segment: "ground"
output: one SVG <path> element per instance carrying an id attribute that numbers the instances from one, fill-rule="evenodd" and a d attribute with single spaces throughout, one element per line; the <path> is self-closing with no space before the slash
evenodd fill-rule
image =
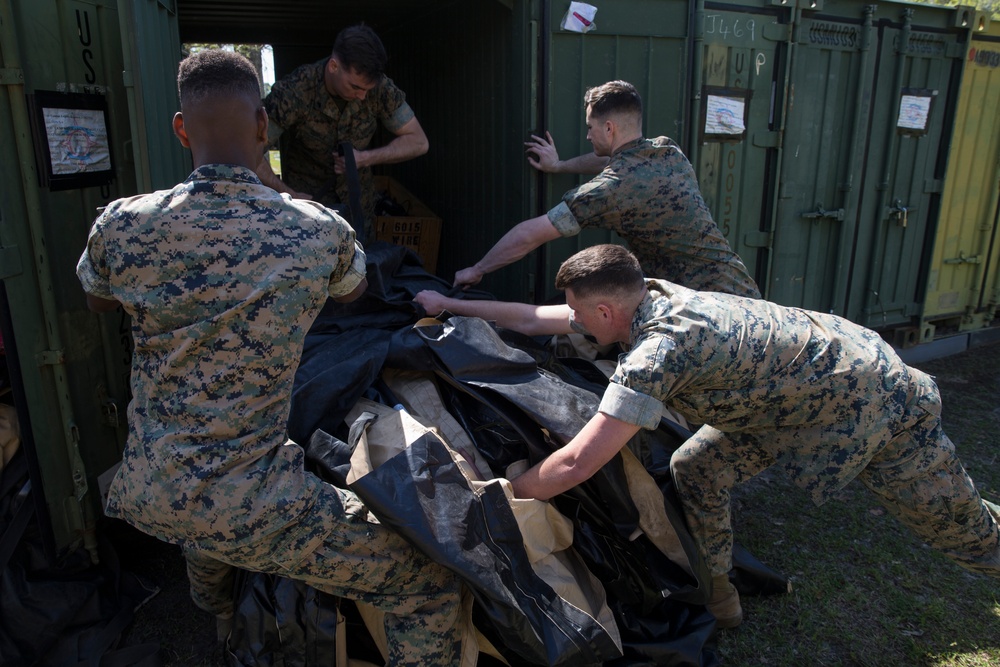
<path id="1" fill-rule="evenodd" d="M 733 495 L 736 537 L 761 560 L 790 577 L 794 588 L 789 595 L 744 600 L 746 619 L 742 627 L 719 635 L 719 655 L 724 665 L 754 667 L 758 665 L 923 666 L 1000 667 L 1000 585 L 981 576 L 969 574 L 927 548 L 889 517 L 859 483 L 851 483 L 838 498 L 822 508 L 813 507 L 803 493 L 778 474 L 767 472 Z M 216 642 L 214 620 L 190 602 L 180 550 L 125 530 L 116 536 L 124 567 L 155 583 L 161 591 L 139 610 L 121 645 L 159 641 L 163 667 L 226 666 Z M 1000 503 L 1000 449 L 996 435 L 1000 420 L 1000 342 L 971 349 L 961 354 L 914 365 L 935 376 L 943 394 L 945 427 L 983 496 Z"/>

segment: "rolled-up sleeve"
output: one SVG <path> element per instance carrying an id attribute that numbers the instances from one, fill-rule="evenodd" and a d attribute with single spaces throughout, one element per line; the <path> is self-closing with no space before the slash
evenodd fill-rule
<path id="1" fill-rule="evenodd" d="M 366 276 L 366 255 L 361 245 L 355 242 L 353 256 L 350 262 L 342 273 L 331 276 L 328 292 L 330 296 L 334 298 L 350 294 L 361 282 Z"/>
<path id="2" fill-rule="evenodd" d="M 646 429 L 654 429 L 659 425 L 663 412 L 663 404 L 657 399 L 651 396 L 637 392 L 627 387 L 614 383 L 610 383 L 605 391 L 598 410 L 607 415 L 628 423 L 636 425 Z"/>
<path id="3" fill-rule="evenodd" d="M 92 228 L 88 237 L 87 246 L 84 250 L 77 264 L 76 271 L 78 277 L 85 292 L 94 296 L 106 299 L 114 299 L 111 289 L 109 276 L 110 274 L 106 259 L 103 235 L 98 220 Z"/>
<path id="4" fill-rule="evenodd" d="M 570 237 L 579 234 L 581 227 L 565 202 L 561 202 L 547 212 L 547 217 L 562 237 Z"/>

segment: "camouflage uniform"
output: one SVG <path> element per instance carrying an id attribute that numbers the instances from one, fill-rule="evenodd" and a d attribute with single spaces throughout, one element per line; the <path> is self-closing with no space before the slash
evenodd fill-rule
<path id="1" fill-rule="evenodd" d="M 654 429 L 666 403 L 692 421 L 706 425 L 672 455 L 671 470 L 691 529 L 714 575 L 731 569 L 732 537 L 729 509 L 729 488 L 776 463 L 820 505 L 857 476 L 889 511 L 926 542 L 966 567 L 1000 577 L 1000 541 L 996 509 L 981 500 L 940 425 L 941 402 L 937 387 L 929 376 L 904 364 L 878 334 L 836 316 L 780 306 L 764 301 L 693 291 L 662 281 L 647 281 L 650 292 L 638 308 L 631 327 L 631 350 L 623 356 L 599 410 L 631 424 Z"/>
<path id="2" fill-rule="evenodd" d="M 107 512 L 165 541 L 181 544 L 189 557 L 196 602 L 219 614 L 228 572 L 219 562 L 300 579 L 332 594 L 365 601 L 387 612 L 394 664 L 450 664 L 457 661 L 459 646 L 459 585 L 451 575 L 373 520 L 353 493 L 335 488 L 304 470 L 304 450 L 285 436 L 291 388 L 307 331 L 328 297 L 349 294 L 364 278 L 365 257 L 348 224 L 317 203 L 292 199 L 262 185 L 252 170 L 228 165 L 206 165 L 172 189 L 112 202 L 95 222 L 76 270 L 86 292 L 119 301 L 131 316 L 134 346 L 128 444 L 109 492 Z"/>
<path id="3" fill-rule="evenodd" d="M 361 100 L 346 101 L 330 94 L 325 87 L 323 74 L 329 58 L 315 63 L 301 66 L 274 84 L 264 103 L 270 121 L 268 139 L 273 146 L 281 136 L 282 178 L 292 189 L 311 194 L 326 206 L 349 202 L 346 177 L 336 176 L 336 186 L 321 196 L 321 192 L 335 176 L 334 159 L 341 141 L 350 141 L 357 150 L 367 149 L 380 123 L 388 132 L 395 133 L 414 117 L 414 112 L 405 100 L 405 94 L 386 76 Z M 364 238 L 369 242 L 375 239 L 372 230 L 376 195 L 371 168 L 358 169 L 366 224 Z"/>
<path id="4" fill-rule="evenodd" d="M 664 136 L 653 139 L 640 138 L 621 147 L 613 154 L 607 167 L 593 179 L 565 194 L 562 202 L 547 213 L 549 219 L 563 237 L 577 235 L 584 227 L 596 227 L 614 231 L 622 238 L 639 261 L 645 274 L 677 283 L 693 289 L 760 298 L 760 291 L 739 256 L 733 251 L 713 219 L 701 195 L 693 168 L 676 143 Z"/>

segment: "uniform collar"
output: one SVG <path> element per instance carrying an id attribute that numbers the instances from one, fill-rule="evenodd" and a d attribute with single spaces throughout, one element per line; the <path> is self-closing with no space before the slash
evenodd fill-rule
<path id="1" fill-rule="evenodd" d="M 636 147 L 641 143 L 646 141 L 645 137 L 641 136 L 640 137 L 625 143 L 620 146 L 615 150 L 613 152 L 611 156 L 612 158 L 625 151 L 632 149 Z"/>
<path id="2" fill-rule="evenodd" d="M 196 168 L 188 177 L 187 181 L 211 180 L 229 180 L 241 182 L 260 184 L 261 182 L 254 171 L 242 166 L 230 164 L 207 164 Z"/>

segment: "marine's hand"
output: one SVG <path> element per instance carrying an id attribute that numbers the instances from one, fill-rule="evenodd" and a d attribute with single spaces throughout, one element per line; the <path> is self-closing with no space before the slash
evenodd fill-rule
<path id="1" fill-rule="evenodd" d="M 344 156 L 340 155 L 335 155 L 334 160 L 334 172 L 339 175 L 346 173 L 346 164 Z M 361 151 L 354 149 L 354 158 L 356 168 L 361 168 L 367 165 L 365 158 L 365 151 Z"/>
<path id="2" fill-rule="evenodd" d="M 417 293 L 413 299 L 420 305 L 421 305 L 429 316 L 436 316 L 446 309 L 447 297 L 433 290 L 424 290 Z"/>
<path id="3" fill-rule="evenodd" d="M 313 196 L 309 193 L 301 192 L 295 190 L 289 189 L 287 193 L 294 199 L 314 200 Z"/>
<path id="4" fill-rule="evenodd" d="M 456 272 L 453 286 L 458 287 L 467 288 L 477 284 L 482 280 L 484 273 L 474 266 Z"/>
<path id="5" fill-rule="evenodd" d="M 543 172 L 550 173 L 555 173 L 559 162 L 559 157 L 550 133 L 547 130 L 544 138 L 532 134 L 531 140 L 524 143 L 529 163 L 535 168 Z"/>

